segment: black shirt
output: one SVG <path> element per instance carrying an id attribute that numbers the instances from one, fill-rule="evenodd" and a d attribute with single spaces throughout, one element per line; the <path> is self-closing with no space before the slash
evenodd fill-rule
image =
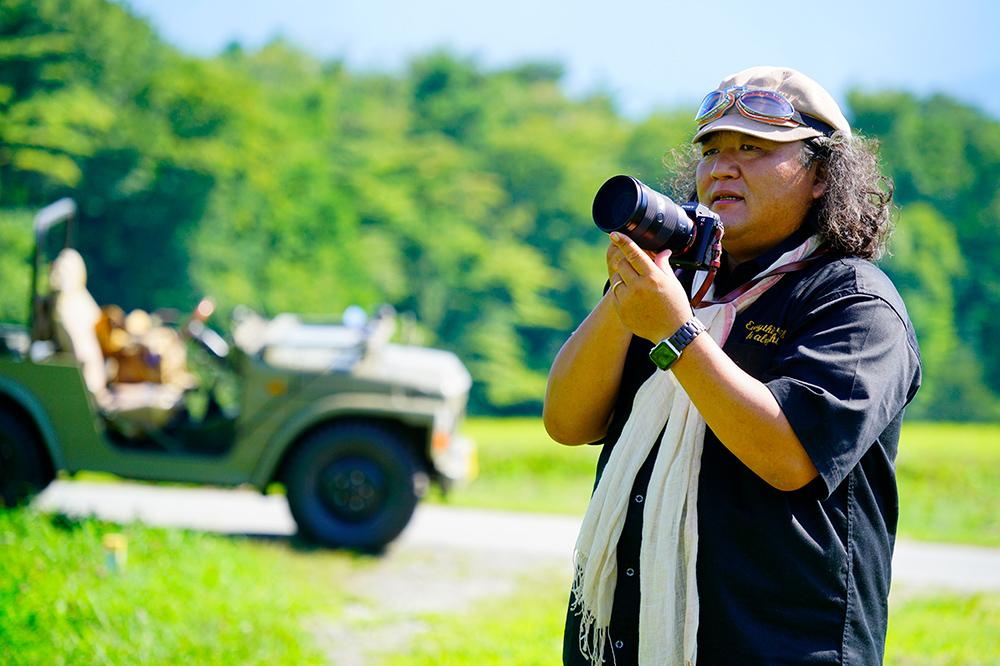
<path id="1" fill-rule="evenodd" d="M 880 269 L 865 260 L 825 255 L 804 269 L 784 276 L 737 317 L 723 349 L 744 371 L 768 385 L 820 474 L 803 489 L 786 493 L 770 486 L 732 455 L 710 430 L 706 432 L 699 483 L 699 542 L 697 575 L 700 609 L 697 664 L 881 664 L 885 638 L 891 559 L 898 513 L 894 464 L 903 410 L 920 385 L 920 364 L 916 338 L 899 295 Z M 639 568 L 643 500 L 658 445 L 637 475 L 618 551 L 618 572 L 606 660 L 619 666 L 637 663 Z M 656 369 L 648 358 L 651 342 L 635 338 L 629 348 L 615 412 L 598 464 L 598 479 L 628 417 L 636 391 Z M 716 277 L 716 294 L 725 294 L 756 276 L 785 252 L 804 242 L 806 232 L 800 232 L 764 255 Z M 577 648 L 578 618 L 568 613 L 563 663 L 586 664 Z"/>

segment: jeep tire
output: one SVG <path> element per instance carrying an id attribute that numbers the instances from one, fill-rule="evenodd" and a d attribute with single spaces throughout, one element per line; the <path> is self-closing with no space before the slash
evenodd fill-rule
<path id="1" fill-rule="evenodd" d="M 45 488 L 52 479 L 53 475 L 43 456 L 41 444 L 31 430 L 13 413 L 0 409 L 0 507 L 11 508 Z"/>
<path id="2" fill-rule="evenodd" d="M 413 451 L 398 434 L 388 427 L 373 422 L 347 421 L 323 426 L 306 437 L 291 455 L 283 475 L 290 510 L 302 537 L 329 546 L 376 553 L 398 536 L 409 522 L 427 479 Z"/>

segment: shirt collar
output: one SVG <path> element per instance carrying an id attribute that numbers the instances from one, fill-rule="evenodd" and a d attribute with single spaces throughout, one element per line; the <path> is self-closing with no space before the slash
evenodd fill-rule
<path id="1" fill-rule="evenodd" d="M 716 294 L 726 294 L 753 279 L 785 253 L 804 243 L 814 232 L 810 224 L 804 224 L 798 229 L 772 249 L 753 259 L 740 263 L 731 272 L 726 269 L 727 263 L 724 259 L 716 277 Z"/>

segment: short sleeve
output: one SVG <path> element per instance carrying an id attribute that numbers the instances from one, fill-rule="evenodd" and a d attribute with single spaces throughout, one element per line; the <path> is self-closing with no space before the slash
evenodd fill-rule
<path id="1" fill-rule="evenodd" d="M 818 470 L 828 497 L 911 399 L 919 383 L 919 352 L 901 300 L 889 281 L 873 265 L 867 273 L 857 265 L 849 265 L 848 279 L 806 282 L 800 302 L 793 313 L 783 349 L 762 379 L 776 398 L 790 424 Z"/>

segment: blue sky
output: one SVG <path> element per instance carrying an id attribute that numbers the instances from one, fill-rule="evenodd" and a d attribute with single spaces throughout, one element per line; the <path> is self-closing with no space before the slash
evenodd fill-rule
<path id="1" fill-rule="evenodd" d="M 575 96 L 599 91 L 611 95 L 624 115 L 639 118 L 658 108 L 694 106 L 727 75 L 756 64 L 791 66 L 819 81 L 842 103 L 851 88 L 871 91 L 892 88 L 923 96 L 943 91 L 1000 119 L 1000 3 L 995 0 L 836 0 L 828 2 L 756 3 L 725 0 L 680 3 L 669 0 L 507 0 L 497 3 L 456 0 L 118 0 L 151 22 L 163 39 L 188 53 L 211 56 L 235 41 L 252 50 L 279 36 L 320 58 L 343 60 L 353 71 L 401 72 L 411 58 L 441 47 L 475 60 L 488 70 L 531 61 L 555 61 L 565 66 L 565 92 Z"/>

